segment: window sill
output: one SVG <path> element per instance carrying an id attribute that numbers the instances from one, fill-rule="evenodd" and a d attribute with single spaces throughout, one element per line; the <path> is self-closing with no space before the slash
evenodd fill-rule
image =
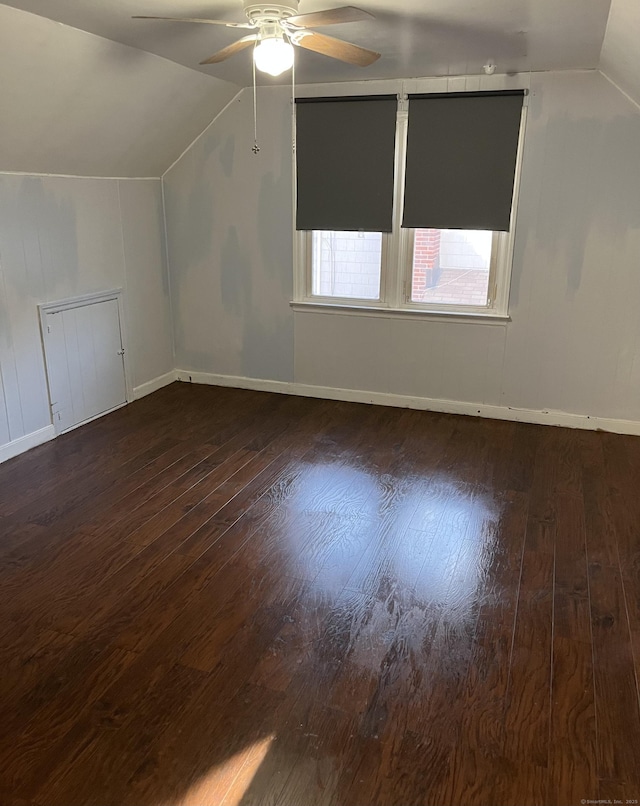
<path id="1" fill-rule="evenodd" d="M 293 301 L 289 303 L 295 312 L 320 313 L 329 313 L 341 315 L 359 316 L 379 318 L 398 318 L 414 320 L 430 320 L 493 325 L 504 325 L 511 321 L 511 317 L 507 314 L 500 314 L 493 312 L 470 311 L 468 312 L 441 310 L 422 310 L 410 308 L 393 308 L 355 304 L 334 303 L 305 301 Z"/>

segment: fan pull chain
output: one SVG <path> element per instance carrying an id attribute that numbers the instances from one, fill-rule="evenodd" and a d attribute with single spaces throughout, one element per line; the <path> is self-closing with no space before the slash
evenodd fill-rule
<path id="1" fill-rule="evenodd" d="M 255 59 L 252 58 L 252 62 L 253 68 L 252 72 L 253 76 L 253 105 L 254 127 L 254 144 L 251 150 L 255 156 L 261 151 L 257 141 L 257 101 L 256 78 L 256 72 Z"/>
<path id="2" fill-rule="evenodd" d="M 296 134 L 296 113 L 295 98 L 296 76 L 296 66 L 295 49 L 294 52 L 294 59 L 292 67 L 292 95 L 291 124 L 292 132 L 291 130 L 292 142 L 292 152 L 295 156 L 297 147 Z"/>
<path id="3" fill-rule="evenodd" d="M 295 110 L 295 97 L 296 75 L 296 67 L 295 48 L 294 50 L 294 57 L 292 67 L 292 101 L 293 107 Z"/>

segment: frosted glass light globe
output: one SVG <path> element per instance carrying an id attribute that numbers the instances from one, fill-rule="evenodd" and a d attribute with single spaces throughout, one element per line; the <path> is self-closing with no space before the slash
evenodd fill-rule
<path id="1" fill-rule="evenodd" d="M 293 66 L 294 56 L 294 51 L 293 46 L 282 38 L 278 37 L 265 39 L 256 46 L 253 53 L 254 62 L 257 69 L 273 76 L 278 76 Z"/>

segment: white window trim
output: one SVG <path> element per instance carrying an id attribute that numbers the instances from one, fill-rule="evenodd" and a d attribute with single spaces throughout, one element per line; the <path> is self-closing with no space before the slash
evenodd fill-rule
<path id="1" fill-rule="evenodd" d="M 294 230 L 294 275 L 292 308 L 297 311 L 334 311 L 348 314 L 393 316 L 398 315 L 411 318 L 446 318 L 451 321 L 470 319 L 490 322 L 509 321 L 508 308 L 513 262 L 519 194 L 520 188 L 529 97 L 525 93 L 520 127 L 510 227 L 508 232 L 494 233 L 488 306 L 467 306 L 436 303 L 427 304 L 411 302 L 411 286 L 413 235 L 414 230 L 401 228 L 408 124 L 408 105 L 406 100 L 400 100 L 397 118 L 395 163 L 393 229 L 392 233 L 383 233 L 380 300 L 312 295 L 311 259 L 312 233 Z M 296 167 L 294 150 L 294 188 Z M 295 193 L 294 189 L 294 217 L 295 213 Z"/>

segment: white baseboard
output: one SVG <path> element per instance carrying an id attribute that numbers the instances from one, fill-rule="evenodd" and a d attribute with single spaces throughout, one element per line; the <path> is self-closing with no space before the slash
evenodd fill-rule
<path id="1" fill-rule="evenodd" d="M 264 391 L 296 395 L 301 395 L 296 384 L 289 382 L 225 375 L 187 370 L 176 370 L 176 380 L 184 382 L 191 382 L 197 384 L 209 385 L 238 388 L 259 391 Z M 319 390 L 317 395 L 308 394 L 304 396 L 324 397 L 321 387 L 307 387 Z"/>
<path id="2" fill-rule="evenodd" d="M 53 424 L 45 427 L 10 442 L 4 445 L 0 446 L 0 463 L 8 460 L 35 447 L 55 438 L 55 430 Z"/>
<path id="3" fill-rule="evenodd" d="M 137 400 L 162 388 L 177 380 L 177 372 L 173 370 L 171 371 L 133 388 L 133 399 Z"/>
<path id="4" fill-rule="evenodd" d="M 238 388 L 336 400 L 389 406 L 454 414 L 458 414 L 520 422 L 592 430 L 598 430 L 640 436 L 640 421 L 604 418 L 566 412 L 547 410 L 542 411 L 464 402 L 358 390 L 344 389 L 278 381 L 182 370 L 176 370 L 175 378 L 183 382 Z"/>
<path id="5" fill-rule="evenodd" d="M 165 374 L 134 389 L 135 399 L 145 396 L 177 380 L 194 383 L 352 402 L 475 416 L 504 420 L 591 430 L 600 430 L 617 433 L 640 436 L 640 421 L 595 417 L 579 414 L 547 410 L 541 411 L 385 393 L 327 387 L 278 381 L 182 370 L 177 370 Z M 0 464 L 56 437 L 54 426 L 50 425 L 0 446 Z"/>

